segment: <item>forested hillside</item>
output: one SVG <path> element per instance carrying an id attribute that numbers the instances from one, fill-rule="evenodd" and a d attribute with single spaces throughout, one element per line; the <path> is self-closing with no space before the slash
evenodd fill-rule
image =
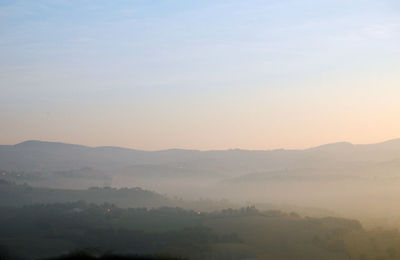
<path id="1" fill-rule="evenodd" d="M 226 200 L 213 200 L 209 199 L 191 200 L 185 200 L 175 197 L 171 197 L 137 187 L 131 188 L 92 187 L 88 189 L 79 190 L 46 188 L 32 187 L 28 185 L 19 185 L 8 181 L 0 180 L 0 206 L 20 206 L 36 204 L 61 203 L 67 202 L 84 201 L 91 203 L 111 203 L 120 207 L 129 208 L 146 207 L 148 208 L 168 206 L 209 211 L 231 207 L 238 207 L 239 204 L 235 204 Z"/>
<path id="2" fill-rule="evenodd" d="M 157 209 L 139 208 L 123 209 L 108 203 L 98 205 L 81 202 L 70 203 L 26 206 L 21 208 L 11 207 L 0 207 L 0 244 L 4 255 L 8 254 L 8 259 L 33 259 L 53 256 L 81 249 L 90 249 L 100 253 L 110 252 L 126 255 L 169 255 L 191 259 L 301 259 L 309 260 L 332 259 L 340 260 L 345 259 L 355 260 L 364 259 L 397 259 L 400 255 L 400 234 L 396 231 L 365 231 L 357 221 L 338 218 L 303 218 L 294 213 L 289 214 L 277 211 L 258 211 L 254 206 L 237 210 L 229 209 L 210 213 L 166 207 Z"/>

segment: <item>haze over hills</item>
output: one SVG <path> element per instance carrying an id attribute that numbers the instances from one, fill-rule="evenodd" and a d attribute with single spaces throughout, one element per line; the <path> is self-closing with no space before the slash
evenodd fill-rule
<path id="1" fill-rule="evenodd" d="M 400 76 L 400 0 L 366 1 L 331 0 L 249 1 L 238 0 L 222 1 L 154 1 L 98 0 L 94 1 L 2 0 L 0 7 L 0 260 L 132 260 L 137 259 L 244 260 L 400 260 Z"/>
<path id="2" fill-rule="evenodd" d="M 192 199 L 207 198 L 221 199 L 226 198 L 238 201 L 250 200 L 265 203 L 291 203 L 309 206 L 323 206 L 328 204 L 330 208 L 334 209 L 363 211 L 369 209 L 372 201 L 374 206 L 374 213 L 380 212 L 375 208 L 379 207 L 387 214 L 397 211 L 398 185 L 400 181 L 400 138 L 375 144 L 354 144 L 343 142 L 324 145 L 303 150 L 225 150 L 205 151 L 174 149 L 158 151 L 144 151 L 115 147 L 91 147 L 70 144 L 36 141 L 28 141 L 14 145 L 0 145 L 0 162 L 1 178 L 18 183 L 27 183 L 33 186 L 74 189 L 85 189 L 93 186 L 140 187 L 171 195 Z"/>
<path id="3" fill-rule="evenodd" d="M 203 151 L 175 149 L 149 152 L 115 147 L 95 147 L 58 143 L 35 141 L 0 147 L 0 205 L 3 210 L 2 219 L 2 243 L 16 255 L 26 256 L 36 253 L 39 258 L 85 246 L 101 245 L 103 249 L 117 248 L 118 252 L 139 252 L 143 254 L 157 252 L 170 242 L 173 246 L 171 252 L 177 255 L 192 255 L 195 248 L 199 249 L 197 259 L 214 259 L 199 253 L 215 254 L 215 259 L 297 259 L 364 259 L 365 252 L 376 257 L 388 255 L 395 259 L 400 234 L 396 231 L 368 231 L 367 227 L 399 227 L 400 143 L 400 138 L 377 144 L 359 145 L 344 142 L 324 145 L 303 150 L 285 150 L 255 151 L 243 150 Z M 194 248 L 186 246 L 188 239 L 193 239 Z M 92 186 L 133 187 L 127 188 L 94 187 L 85 189 Z M 177 246 L 183 246 L 188 251 L 176 251 Z M 340 218 L 354 217 L 362 222 Z M 153 241 L 140 244 L 135 248 L 137 241 Z M 231 209 L 244 205 L 257 205 L 236 209 Z M 119 243 L 109 244 L 110 237 Z M 375 249 L 371 252 L 366 249 L 370 245 Z M 25 229 L 29 230 L 32 235 L 26 236 Z M 132 245 L 122 241 L 136 241 Z M 169 195 L 182 195 L 183 199 Z M 26 241 L 20 245 L 13 241 Z M 289 213 L 283 213 L 275 209 L 285 210 Z M 33 244 L 32 249 L 25 244 Z M 17 231 L 24 227 L 24 232 Z M 258 211 L 263 208 L 269 211 Z M 197 247 L 204 244 L 208 247 Z"/>
<path id="4" fill-rule="evenodd" d="M 156 151 L 144 151 L 115 147 L 90 147 L 79 145 L 52 142 L 32 141 L 27 141 L 14 145 L 0 145 L 0 164 L 4 170 L 29 171 L 46 171 L 72 169 L 87 167 L 108 170 L 127 166 L 149 164 L 164 164 L 202 161 L 206 164 L 212 162 L 235 164 L 243 166 L 239 173 L 245 173 L 248 169 L 261 167 L 271 169 L 275 168 L 294 166 L 315 159 L 319 159 L 325 162 L 332 161 L 355 162 L 359 161 L 382 162 L 400 158 L 400 139 L 394 139 L 383 143 L 363 145 L 354 145 L 350 143 L 334 143 L 303 150 L 240 150 L 242 149 L 206 151 L 175 149 Z"/>
<path id="5" fill-rule="evenodd" d="M 326 166 L 339 163 L 359 163 L 363 162 L 376 163 L 389 162 L 400 158 L 400 138 L 376 144 L 369 144 L 355 145 L 345 142 L 329 144 L 302 150 L 243 150 L 239 149 L 229 150 L 216 150 L 206 151 L 175 149 L 156 151 L 144 151 L 115 147 L 90 147 L 79 145 L 51 142 L 33 141 L 27 141 L 14 145 L 0 145 L 0 169 L 11 171 L 41 171 L 45 172 L 75 170 L 83 168 L 92 168 L 108 174 L 116 174 L 115 170 L 141 165 L 156 165 L 184 169 L 189 172 L 194 169 L 203 174 L 232 176 L 236 176 L 262 170 L 278 170 L 308 167 Z"/>

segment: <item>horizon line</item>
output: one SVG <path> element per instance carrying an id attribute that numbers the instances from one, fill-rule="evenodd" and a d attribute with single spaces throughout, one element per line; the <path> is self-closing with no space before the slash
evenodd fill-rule
<path id="1" fill-rule="evenodd" d="M 21 145 L 25 143 L 34 142 L 41 143 L 58 144 L 78 146 L 95 149 L 98 148 L 114 148 L 134 151 L 151 152 L 157 152 L 177 150 L 186 151 L 196 151 L 200 152 L 219 151 L 230 151 L 234 150 L 241 151 L 277 151 L 281 150 L 292 151 L 297 151 L 314 149 L 332 145 L 340 145 L 338 144 L 354 146 L 365 145 L 376 145 L 388 143 L 395 141 L 400 141 L 400 137 L 398 138 L 387 139 L 384 141 L 373 143 L 354 143 L 346 141 L 331 142 L 314 146 L 310 146 L 302 149 L 298 148 L 286 148 L 264 149 L 249 149 L 237 148 L 215 149 L 201 149 L 179 148 L 171 148 L 151 150 L 139 149 L 132 148 L 128 147 L 108 145 L 102 146 L 93 146 L 66 142 L 60 141 L 47 141 L 35 139 L 30 139 L 14 144 L 0 144 L 0 146 L 14 146 Z"/>

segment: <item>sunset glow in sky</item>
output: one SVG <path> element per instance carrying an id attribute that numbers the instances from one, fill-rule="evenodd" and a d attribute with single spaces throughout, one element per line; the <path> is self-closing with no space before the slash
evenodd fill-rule
<path id="1" fill-rule="evenodd" d="M 329 1 L 285 0 L 257 1 L 9 1 L 0 1 L 0 144 L 13 144 L 30 139 L 75 143 L 93 146 L 111 145 L 150 150 L 174 148 L 203 149 L 227 149 L 231 148 L 254 149 L 303 148 L 331 142 L 346 141 L 357 143 L 372 143 L 400 137 L 400 1 L 333 0 Z"/>

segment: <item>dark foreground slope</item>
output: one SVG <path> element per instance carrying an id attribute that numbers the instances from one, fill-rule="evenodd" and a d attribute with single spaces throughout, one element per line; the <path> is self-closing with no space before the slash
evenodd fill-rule
<path id="1" fill-rule="evenodd" d="M 294 213 L 288 214 L 276 211 L 261 212 L 252 207 L 235 210 L 224 210 L 219 212 L 209 213 L 172 208 L 148 209 L 144 208 L 132 209 L 122 209 L 109 204 L 96 205 L 81 202 L 61 204 L 27 206 L 20 208 L 0 208 L 0 244 L 4 252 L 8 251 L 8 259 L 33 259 L 54 257 L 81 249 L 90 249 L 100 253 L 111 252 L 118 255 L 169 255 L 191 259 L 294 259 L 298 260 L 343 259 L 400 259 L 400 233 L 393 231 L 365 231 L 357 221 L 337 218 L 303 218 Z"/>
<path id="2" fill-rule="evenodd" d="M 145 256 L 133 255 L 121 255 L 109 253 L 104 254 L 99 256 L 90 252 L 83 250 L 59 256 L 43 259 L 46 260 L 183 260 L 183 258 L 173 257 L 169 256 L 155 255 L 151 256 L 149 255 Z"/>
<path id="3" fill-rule="evenodd" d="M 42 259 L 45 260 L 182 260 L 185 258 L 180 258 L 176 257 L 160 255 L 122 255 L 110 253 L 99 255 L 88 250 L 81 250 L 74 252 L 52 257 Z M 0 259 L 21 259 L 14 256 L 14 257 L 8 254 L 2 255 L 4 252 L 0 251 Z"/>

